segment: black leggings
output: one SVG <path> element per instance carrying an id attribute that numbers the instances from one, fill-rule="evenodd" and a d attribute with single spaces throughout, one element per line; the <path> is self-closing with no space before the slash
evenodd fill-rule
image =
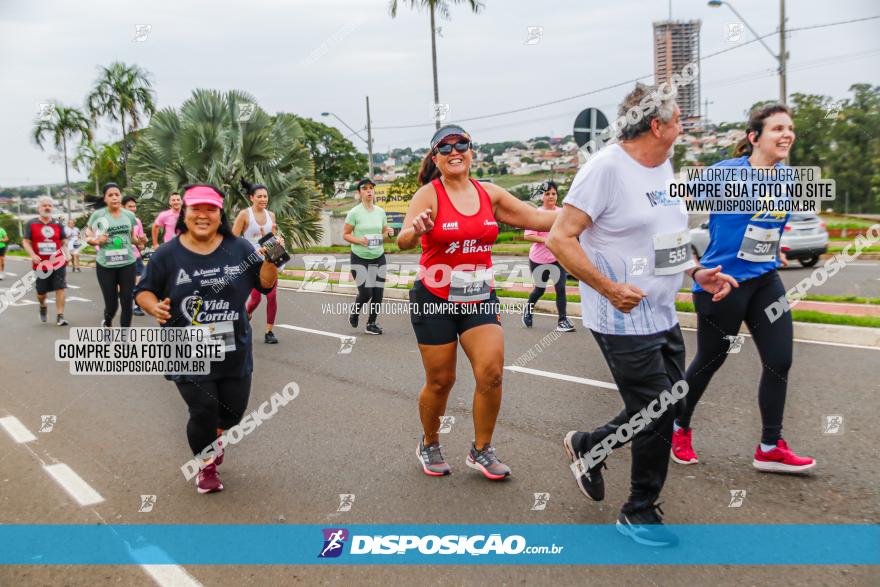
<path id="1" fill-rule="evenodd" d="M 376 322 L 379 307 L 382 303 L 386 278 L 386 266 L 387 262 L 384 253 L 376 259 L 363 259 L 352 252 L 350 257 L 351 271 L 357 285 L 358 294 L 355 303 L 355 314 L 360 314 L 365 304 L 369 304 L 368 308 L 369 314 L 368 323 L 372 324 Z"/>
<path id="2" fill-rule="evenodd" d="M 566 319 L 567 298 L 566 297 L 566 286 L 567 274 L 564 268 L 557 262 L 550 264 L 539 264 L 529 259 L 530 272 L 536 285 L 528 298 L 528 308 L 529 312 L 533 311 L 534 305 L 544 294 L 550 277 L 551 267 L 555 266 L 559 269 L 560 275 L 554 286 L 556 294 L 556 306 L 559 320 Z M 536 272 L 538 267 L 542 268 Z"/>
<path id="3" fill-rule="evenodd" d="M 133 304 L 133 292 L 135 285 L 136 269 L 135 264 L 133 263 L 122 267 L 108 268 L 96 264 L 96 271 L 99 284 L 104 300 L 104 321 L 109 327 L 121 303 L 121 327 L 131 327 Z"/>
<path id="4" fill-rule="evenodd" d="M 680 427 L 688 428 L 696 405 L 714 374 L 725 361 L 731 348 L 730 336 L 736 336 L 743 321 L 747 324 L 760 357 L 762 368 L 758 391 L 758 400 L 762 421 L 762 443 L 775 445 L 780 438 L 786 397 L 788 373 L 792 363 L 793 341 L 793 326 L 791 313 L 787 311 L 771 323 L 765 309 L 785 295 L 785 289 L 776 271 L 772 271 L 761 276 L 744 281 L 720 302 L 712 302 L 712 295 L 704 292 L 694 293 L 693 298 L 698 316 L 697 353 L 687 370 L 688 395 L 678 406 L 677 421 Z"/>
<path id="5" fill-rule="evenodd" d="M 227 430 L 240 422 L 247 407 L 251 385 L 251 375 L 241 378 L 228 378 L 206 381 L 189 381 L 175 382 L 179 391 L 189 408 L 189 420 L 187 426 L 187 438 L 194 455 L 198 454 L 218 438 L 217 429 Z"/>

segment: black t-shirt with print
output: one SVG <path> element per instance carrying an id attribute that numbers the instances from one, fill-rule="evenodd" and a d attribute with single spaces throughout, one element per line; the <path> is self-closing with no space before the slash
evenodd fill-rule
<path id="1" fill-rule="evenodd" d="M 171 299 L 171 318 L 163 325 L 167 327 L 184 327 L 201 324 L 212 324 L 216 335 L 223 334 L 226 345 L 225 360 L 212 362 L 210 375 L 165 376 L 174 381 L 189 380 L 194 381 L 245 377 L 253 372 L 251 329 L 245 309 L 247 299 L 254 288 L 267 295 L 272 290 L 260 287 L 259 274 L 262 262 L 255 254 L 252 245 L 244 239 L 236 237 L 225 237 L 220 246 L 212 253 L 205 255 L 188 250 L 179 239 L 174 239 L 160 246 L 150 259 L 143 277 L 136 287 L 135 294 L 144 291 L 151 291 L 161 300 L 167 297 Z"/>

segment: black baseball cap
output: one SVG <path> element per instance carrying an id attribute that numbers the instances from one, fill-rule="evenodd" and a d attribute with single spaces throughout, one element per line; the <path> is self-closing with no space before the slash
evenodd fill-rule
<path id="1" fill-rule="evenodd" d="M 356 189 L 359 190 L 363 187 L 367 185 L 371 185 L 375 187 L 376 184 L 371 179 L 367 178 L 362 178 L 357 184 Z"/>
<path id="2" fill-rule="evenodd" d="M 470 139 L 470 135 L 461 127 L 457 125 L 446 125 L 437 130 L 431 139 L 430 146 L 432 151 L 447 137 L 459 135 Z"/>

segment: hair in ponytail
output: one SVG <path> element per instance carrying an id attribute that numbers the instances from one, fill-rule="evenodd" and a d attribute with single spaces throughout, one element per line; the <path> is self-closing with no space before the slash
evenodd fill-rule
<path id="1" fill-rule="evenodd" d="M 750 133 L 755 132 L 755 141 L 759 138 L 763 129 L 765 120 L 772 115 L 779 113 L 784 113 L 790 116 L 791 112 L 789 108 L 783 104 L 779 103 L 775 103 L 755 108 L 751 113 L 748 120 L 745 137 L 739 141 L 734 148 L 733 157 L 740 157 L 744 155 L 751 155 L 753 151 L 753 146 L 749 138 Z"/>
<path id="2" fill-rule="evenodd" d="M 265 185 L 261 184 L 253 183 L 253 184 L 249 182 L 243 178 L 240 179 L 240 184 L 242 188 L 247 196 L 253 196 L 258 189 L 263 189 L 268 191 Z"/>
<path id="3" fill-rule="evenodd" d="M 433 180 L 441 177 L 440 172 L 433 160 L 433 151 L 429 150 L 421 164 L 418 176 L 419 185 L 424 185 L 431 182 Z"/>

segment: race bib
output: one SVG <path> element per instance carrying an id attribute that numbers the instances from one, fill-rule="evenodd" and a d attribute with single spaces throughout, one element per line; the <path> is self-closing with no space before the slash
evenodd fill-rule
<path id="1" fill-rule="evenodd" d="M 119 265 L 128 263 L 131 259 L 128 247 L 120 249 L 105 250 L 105 265 Z"/>
<path id="2" fill-rule="evenodd" d="M 37 251 L 40 256 L 50 256 L 54 254 L 57 250 L 57 244 L 53 241 L 42 241 L 38 243 L 38 251 Z"/>
<path id="3" fill-rule="evenodd" d="M 367 239 L 367 246 L 372 248 L 373 247 L 377 247 L 382 246 L 384 240 L 382 234 L 366 234 L 365 236 Z"/>
<path id="4" fill-rule="evenodd" d="M 781 234 L 777 228 L 764 228 L 753 225 L 748 225 L 747 227 L 737 255 L 738 258 L 753 262 L 768 262 L 777 260 L 777 250 Z"/>
<path id="5" fill-rule="evenodd" d="M 226 353 L 232 352 L 236 350 L 234 326 L 234 322 L 230 321 L 223 321 L 219 322 L 214 322 L 201 325 L 207 328 L 212 339 L 218 342 L 223 342 Z"/>
<path id="6" fill-rule="evenodd" d="M 489 299 L 491 292 L 492 272 L 488 269 L 481 269 L 474 271 L 452 271 L 448 300 L 452 302 L 475 302 Z"/>
<path id="7" fill-rule="evenodd" d="M 688 229 L 680 232 L 657 235 L 653 237 L 655 260 L 654 275 L 670 275 L 680 273 L 695 266 L 693 259 L 690 254 L 690 234 Z"/>

